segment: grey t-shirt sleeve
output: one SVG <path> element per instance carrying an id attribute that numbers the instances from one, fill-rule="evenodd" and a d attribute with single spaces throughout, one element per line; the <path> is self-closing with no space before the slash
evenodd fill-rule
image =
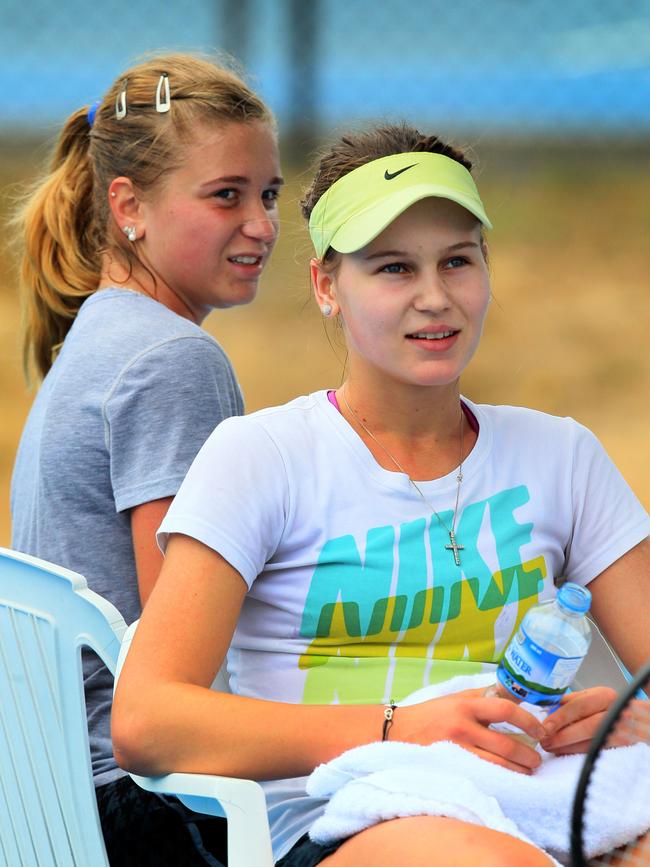
<path id="1" fill-rule="evenodd" d="M 215 340 L 206 335 L 181 337 L 164 341 L 140 355 L 121 371 L 108 394 L 103 407 L 106 445 L 109 454 L 111 479 L 117 513 L 152 500 L 174 495 L 199 449 L 217 424 L 225 418 L 243 413 L 241 394 L 229 361 Z"/>

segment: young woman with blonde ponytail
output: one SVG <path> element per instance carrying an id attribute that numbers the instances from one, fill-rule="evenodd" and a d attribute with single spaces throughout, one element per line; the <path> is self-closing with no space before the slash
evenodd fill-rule
<path id="1" fill-rule="evenodd" d="M 63 126 L 49 170 L 28 195 L 17 219 L 24 247 L 21 272 L 25 320 L 24 365 L 43 379 L 20 442 L 12 483 L 13 547 L 83 573 L 93 589 L 112 601 L 128 621 L 137 618 L 155 582 L 162 560 L 153 535 L 201 444 L 224 417 L 243 413 L 242 397 L 231 366 L 220 345 L 199 326 L 210 309 L 251 303 L 278 232 L 277 197 L 281 182 L 274 120 L 266 106 L 237 76 L 210 61 L 183 54 L 162 55 L 124 71 L 98 104 L 77 110 Z M 97 659 L 84 659 L 91 751 L 100 812 L 111 864 L 217 864 L 184 825 L 180 809 L 137 789 L 115 762 L 110 739 L 112 678 Z"/>

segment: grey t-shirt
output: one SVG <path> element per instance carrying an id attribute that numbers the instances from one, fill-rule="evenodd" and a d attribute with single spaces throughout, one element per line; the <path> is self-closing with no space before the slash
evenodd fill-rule
<path id="1" fill-rule="evenodd" d="M 130 527 L 131 507 L 175 494 L 201 445 L 222 418 L 243 413 L 242 398 L 230 362 L 218 343 L 197 325 L 181 317 L 154 300 L 129 290 L 113 288 L 96 292 L 84 302 L 56 360 L 40 387 L 23 432 L 11 481 L 12 547 L 77 571 L 86 577 L 90 587 L 113 603 L 129 624 L 141 613 Z M 84 671 L 91 751 L 95 785 L 102 785 L 124 774 L 115 764 L 110 741 L 110 711 L 113 682 L 109 673 L 94 655 L 84 653 Z"/>

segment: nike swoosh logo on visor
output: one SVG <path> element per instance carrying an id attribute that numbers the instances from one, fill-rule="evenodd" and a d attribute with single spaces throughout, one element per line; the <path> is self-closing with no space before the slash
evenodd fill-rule
<path id="1" fill-rule="evenodd" d="M 387 180 L 391 180 L 411 168 L 419 164 L 415 163 L 417 164 L 412 164 L 403 168 L 402 168 L 397 171 L 392 173 L 387 170 L 385 171 L 384 178 Z"/>

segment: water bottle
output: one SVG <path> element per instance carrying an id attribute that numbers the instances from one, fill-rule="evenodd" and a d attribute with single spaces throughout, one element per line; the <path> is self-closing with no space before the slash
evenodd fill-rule
<path id="1" fill-rule="evenodd" d="M 530 609 L 523 619 L 519 629 L 506 648 L 496 673 L 496 683 L 486 690 L 486 694 L 508 699 L 522 704 L 540 720 L 557 707 L 562 697 L 567 691 L 588 651 L 591 639 L 590 624 L 586 617 L 591 601 L 591 591 L 580 585 L 566 581 L 559 590 L 554 600 L 542 603 Z M 498 723 L 490 727 L 509 733 L 529 744 L 532 739 L 507 723 Z"/>

